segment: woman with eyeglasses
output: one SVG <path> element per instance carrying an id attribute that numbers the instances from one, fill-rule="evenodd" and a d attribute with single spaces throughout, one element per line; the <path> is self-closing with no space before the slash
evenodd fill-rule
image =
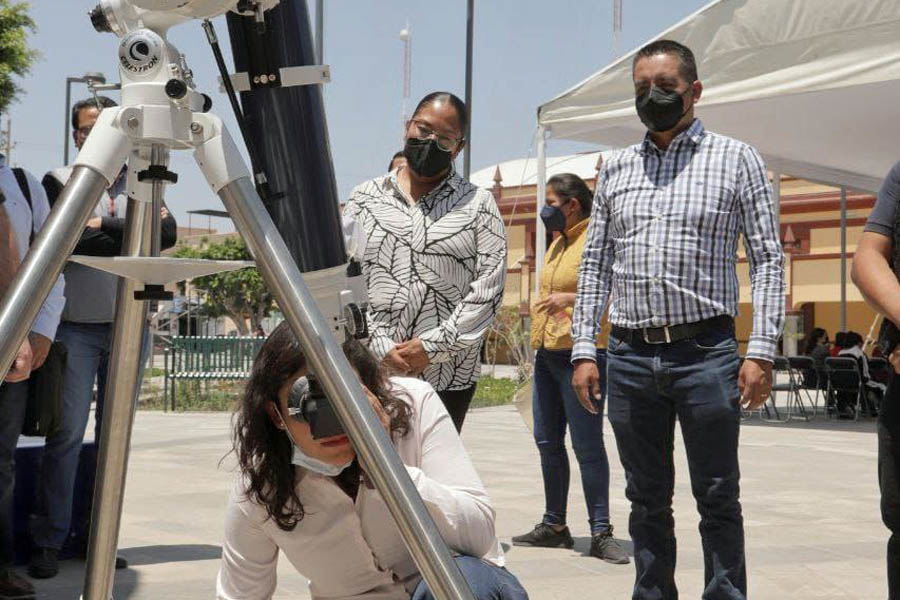
<path id="1" fill-rule="evenodd" d="M 460 431 L 480 373 L 480 344 L 501 303 L 506 275 L 506 234 L 493 194 L 470 183 L 455 172 L 453 161 L 464 146 L 468 117 L 464 102 L 448 92 L 435 92 L 422 99 L 408 122 L 404 152 L 406 164 L 357 187 L 344 207 L 344 222 L 355 224 L 350 230 L 361 233 L 351 246 L 353 257 L 361 262 L 368 287 L 370 348 L 394 373 L 426 379 L 436 390 Z"/>
<path id="2" fill-rule="evenodd" d="M 275 329 L 259 351 L 234 422 L 233 439 L 239 474 L 227 508 L 221 568 L 217 579 L 217 597 L 221 600 L 270 599 L 276 590 L 276 572 L 279 550 L 309 582 L 313 599 L 433 600 L 379 492 L 372 487 L 359 464 L 354 446 L 345 434 L 313 438 L 309 427 L 292 404 L 291 388 L 308 373 L 308 362 L 286 321 Z M 383 366 L 358 341 L 344 343 L 344 351 L 447 545 L 478 600 L 525 600 L 528 596 L 515 577 L 503 567 L 504 557 L 494 533 L 494 510 L 444 407 L 429 384 L 412 378 L 387 377 Z"/>

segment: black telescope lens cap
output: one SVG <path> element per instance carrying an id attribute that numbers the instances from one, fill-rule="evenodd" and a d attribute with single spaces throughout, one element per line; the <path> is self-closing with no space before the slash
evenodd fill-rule
<path id="1" fill-rule="evenodd" d="M 89 15 L 93 26 L 96 31 L 100 33 L 111 33 L 112 30 L 105 13 L 100 5 L 95 6 L 90 12 Z"/>

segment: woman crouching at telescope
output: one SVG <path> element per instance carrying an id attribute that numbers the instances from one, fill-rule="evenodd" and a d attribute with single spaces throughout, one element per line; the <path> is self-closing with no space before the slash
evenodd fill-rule
<path id="1" fill-rule="evenodd" d="M 419 573 L 380 494 L 370 484 L 361 469 L 351 442 L 344 434 L 313 438 L 309 423 L 295 417 L 296 382 L 307 373 L 307 361 L 287 322 L 278 326 L 259 351 L 234 422 L 234 448 L 241 470 L 227 507 L 222 562 L 217 583 L 218 599 L 269 599 L 275 591 L 279 549 L 302 575 L 309 579 L 313 599 L 430 600 L 434 598 Z M 528 596 L 515 577 L 503 567 L 504 557 L 494 533 L 494 509 L 444 406 L 431 385 L 418 379 L 387 377 L 375 357 L 356 340 L 345 342 L 344 350 L 438 528 L 478 600 L 525 600 Z"/>

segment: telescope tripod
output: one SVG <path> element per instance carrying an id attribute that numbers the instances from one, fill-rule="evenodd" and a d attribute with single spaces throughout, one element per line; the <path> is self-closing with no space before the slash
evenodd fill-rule
<path id="1" fill-rule="evenodd" d="M 202 110 L 210 104 L 194 88 L 182 56 L 155 33 L 141 28 L 126 35 L 120 45 L 123 106 L 103 110 L 77 158 L 70 178 L 0 305 L 0 377 L 1 381 L 41 306 L 75 246 L 96 205 L 128 159 L 126 222 L 122 255 L 134 257 L 159 253 L 159 222 L 164 186 L 177 179 L 167 169 L 169 150 L 190 149 L 213 191 L 218 195 L 254 257 L 264 279 L 333 404 L 364 465 L 383 496 L 414 559 L 437 598 L 471 600 L 472 595 L 346 359 L 328 321 L 322 316 L 297 266 L 256 191 L 237 147 L 219 117 Z M 119 281 L 107 392 L 99 443 L 99 456 L 83 599 L 108 600 L 112 597 L 113 577 L 132 428 L 140 379 L 139 353 L 147 308 L 142 299 L 158 299 L 158 289 L 139 290 L 139 282 L 122 277 Z M 123 53 L 147 66 L 146 70 L 128 70 Z M 183 89 L 172 85 L 171 73 L 180 73 L 188 83 Z M 155 81 L 148 81 L 149 68 L 163 67 Z"/>

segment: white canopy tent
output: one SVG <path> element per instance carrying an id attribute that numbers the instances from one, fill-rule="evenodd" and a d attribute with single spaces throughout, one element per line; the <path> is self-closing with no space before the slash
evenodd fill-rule
<path id="1" fill-rule="evenodd" d="M 841 187 L 844 219 L 846 187 L 874 193 L 894 162 L 900 157 L 900 3 L 896 0 L 716 0 L 653 39 L 674 39 L 693 49 L 704 91 L 696 112 L 708 129 L 749 142 L 761 152 L 776 175 L 783 173 Z M 635 50 L 543 105 L 538 110 L 538 161 L 543 160 L 545 137 L 590 142 L 605 146 L 621 147 L 639 142 L 645 131 L 635 112 L 631 67 Z"/>

